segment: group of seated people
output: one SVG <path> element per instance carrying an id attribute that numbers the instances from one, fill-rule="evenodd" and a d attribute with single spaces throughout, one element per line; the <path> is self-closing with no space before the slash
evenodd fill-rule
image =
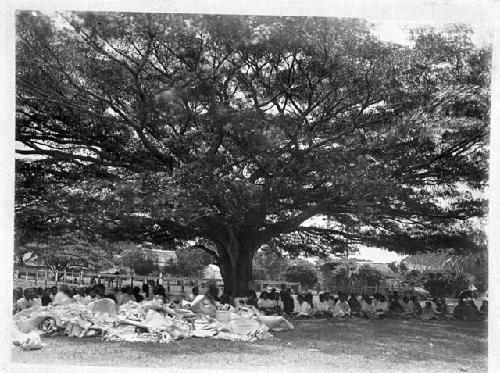
<path id="1" fill-rule="evenodd" d="M 400 297 L 397 291 L 387 297 L 377 293 L 372 297 L 367 295 L 358 296 L 354 294 L 348 296 L 340 291 L 336 297 L 326 292 L 319 294 L 319 301 L 315 302 L 312 293 L 301 294 L 297 295 L 298 305 L 292 314 L 299 318 L 324 317 L 360 317 L 378 319 L 388 317 L 411 318 L 417 317 L 426 320 L 450 319 L 454 318 L 464 320 L 474 320 L 487 319 L 488 309 L 488 301 L 484 300 L 480 308 L 475 305 L 473 299 L 459 299 L 459 303 L 451 313 L 449 306 L 444 298 L 434 298 L 421 303 L 415 295 Z"/>
<path id="2" fill-rule="evenodd" d="M 13 314 L 34 306 L 63 305 L 76 302 L 76 303 L 87 304 L 93 301 L 104 298 L 109 298 L 116 302 L 117 305 L 122 305 L 129 301 L 140 302 L 144 300 L 159 299 L 165 302 L 167 298 L 165 290 L 162 285 L 155 285 L 151 293 L 149 284 L 144 284 L 142 288 L 129 286 L 126 286 L 111 293 L 106 293 L 106 289 L 104 284 L 98 284 L 88 287 L 73 287 L 63 284 L 63 285 L 44 288 L 15 288 L 13 292 Z"/>
<path id="3" fill-rule="evenodd" d="M 295 305 L 290 288 L 282 288 L 280 292 L 277 292 L 275 288 L 274 288 L 269 291 L 262 291 L 258 300 L 255 291 L 250 291 L 249 297 L 247 299 L 247 304 L 251 304 L 258 308 L 258 310 L 267 315 L 289 315 L 293 313 Z"/>
<path id="4" fill-rule="evenodd" d="M 98 285 L 88 288 L 71 288 L 66 285 L 62 285 L 58 287 L 56 286 L 44 288 L 15 288 L 13 292 L 13 313 L 16 313 L 28 308 L 35 306 L 62 305 L 74 302 L 86 304 L 90 303 L 90 302 L 106 296 L 104 294 L 105 288 Z"/>
<path id="5" fill-rule="evenodd" d="M 488 300 L 483 300 L 481 305 L 478 309 L 473 299 L 469 298 L 465 298 L 461 297 L 458 302 L 453 311 L 453 316 L 457 319 L 468 321 L 473 321 L 481 319 L 487 320 L 488 316 Z"/>
<path id="6" fill-rule="evenodd" d="M 118 307 L 131 301 L 138 302 L 156 300 L 172 309 L 185 308 L 190 309 L 196 313 L 202 313 L 214 318 L 217 310 L 228 310 L 234 307 L 233 299 L 226 293 L 219 297 L 219 289 L 211 285 L 204 295 L 199 295 L 198 287 L 192 288 L 192 293 L 189 297 L 179 296 L 168 296 L 165 289 L 162 284 L 157 284 L 151 287 L 147 284 L 143 284 L 142 288 L 129 286 L 119 289 L 111 289 L 107 293 L 104 284 L 99 284 L 89 287 L 70 287 L 64 284 L 57 287 L 56 286 L 45 288 L 15 288 L 13 292 L 13 313 L 15 314 L 23 310 L 34 306 L 65 305 L 73 303 L 88 304 L 91 302 L 104 298 L 108 298 L 113 300 Z M 245 302 L 239 303 L 242 307 L 248 298 L 242 298 Z"/>
<path id="7" fill-rule="evenodd" d="M 200 312 L 214 317 L 217 310 L 235 311 L 241 308 L 250 308 L 264 315 L 285 315 L 298 318 L 327 317 L 343 318 L 348 317 L 361 317 L 378 319 L 388 317 L 412 318 L 417 317 L 425 320 L 454 318 L 467 321 L 474 320 L 487 319 L 488 311 L 488 301 L 484 300 L 478 309 L 471 297 L 460 297 L 457 305 L 451 313 L 445 299 L 434 298 L 421 303 L 415 295 L 399 297 L 396 291 L 386 299 L 384 295 L 376 293 L 372 296 L 351 294 L 350 296 L 341 292 L 335 297 L 327 292 L 320 293 L 318 302 L 311 292 L 294 296 L 290 288 L 282 286 L 279 292 L 274 288 L 269 291 L 261 291 L 259 298 L 254 290 L 234 299 L 225 291 L 220 297 L 218 287 L 210 287 L 204 295 L 200 297 L 198 287 L 193 287 L 190 297 L 177 296 L 170 300 L 163 286 L 158 284 L 151 287 L 145 283 L 142 288 L 127 286 L 112 293 L 107 293 L 104 284 L 98 284 L 90 287 L 71 288 L 66 285 L 55 286 L 47 288 L 14 288 L 14 314 L 32 306 L 64 305 L 75 302 L 85 304 L 103 298 L 113 299 L 119 307 L 130 301 L 157 300 L 174 308 L 181 307 L 193 308 L 193 312 Z"/>

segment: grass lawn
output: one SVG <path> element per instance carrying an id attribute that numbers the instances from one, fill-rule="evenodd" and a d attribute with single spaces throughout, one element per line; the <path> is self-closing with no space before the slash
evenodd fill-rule
<path id="1" fill-rule="evenodd" d="M 12 347 L 12 363 L 80 365 L 158 367 L 209 369 L 241 369 L 258 370 L 262 368 L 276 367 L 280 371 L 299 368 L 347 371 L 400 371 L 487 372 L 487 322 L 468 323 L 456 321 L 425 322 L 418 320 L 372 320 L 352 319 L 347 320 L 321 320 L 293 321 L 295 330 L 274 333 L 274 339 L 248 343 L 209 339 L 197 339 L 181 340 L 166 344 L 118 342 L 105 342 L 97 338 L 76 339 L 62 336 L 45 338 L 46 347 L 38 351 L 24 351 Z"/>

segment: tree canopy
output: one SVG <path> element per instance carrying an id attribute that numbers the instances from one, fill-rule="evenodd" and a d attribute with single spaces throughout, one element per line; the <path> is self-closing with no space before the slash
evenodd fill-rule
<path id="1" fill-rule="evenodd" d="M 284 276 L 287 281 L 294 282 L 298 282 L 307 289 L 311 289 L 318 281 L 316 273 L 314 270 L 305 266 L 295 265 L 296 266 L 291 266 L 286 269 Z"/>
<path id="2" fill-rule="evenodd" d="M 177 259 L 177 263 L 169 263 L 162 271 L 171 275 L 183 277 L 201 277 L 206 266 L 213 263 L 214 259 L 211 255 L 197 247 L 193 246 L 186 246 L 180 247 L 176 250 Z"/>
<path id="3" fill-rule="evenodd" d="M 48 238 L 44 241 L 36 241 L 27 243 L 14 252 L 18 259 L 18 265 L 24 265 L 23 255 L 30 254 L 30 259 L 34 259 L 53 271 L 86 270 L 100 271 L 109 267 L 112 263 L 112 250 L 108 247 L 108 243 L 100 239 L 90 239 L 87 237 L 82 237 L 77 234 L 70 234 L 66 233 L 53 237 Z"/>
<path id="4" fill-rule="evenodd" d="M 41 184 L 17 196 L 16 232 L 25 232 L 31 218 L 37 222 L 33 227 L 78 225 L 78 229 L 97 231 L 115 239 L 146 239 L 159 244 L 201 240 L 205 250 L 218 259 L 226 288 L 233 293 L 246 290 L 252 271 L 252 257 L 264 243 L 296 255 L 342 252 L 362 243 L 410 253 L 433 249 L 480 250 L 484 245 L 471 218 L 484 216 L 485 203 L 480 192 L 487 180 L 487 139 L 489 124 L 489 50 L 472 45 L 466 28 L 414 31 L 412 48 L 379 41 L 364 20 L 323 18 L 111 13 L 65 13 L 52 17 L 32 12 L 19 12 L 17 20 L 17 137 L 19 188 L 32 176 Z M 53 211 L 54 219 L 46 220 L 44 208 Z M 325 224 L 311 223 L 321 217 Z"/>

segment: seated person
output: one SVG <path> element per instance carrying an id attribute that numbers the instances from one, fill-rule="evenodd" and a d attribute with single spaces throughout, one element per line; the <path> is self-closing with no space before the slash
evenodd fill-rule
<path id="1" fill-rule="evenodd" d="M 158 284 L 154 286 L 153 291 L 153 300 L 156 300 L 162 303 L 167 303 L 169 300 L 166 294 L 165 288 L 160 284 Z"/>
<path id="2" fill-rule="evenodd" d="M 332 314 L 333 317 L 349 317 L 351 311 L 345 295 L 343 293 L 339 293 L 339 299 L 334 308 Z"/>
<path id="3" fill-rule="evenodd" d="M 336 304 L 336 300 L 335 297 L 328 292 L 327 291 L 324 295 L 324 299 L 326 303 L 327 302 L 330 315 L 334 314 L 333 313 L 333 310 Z"/>
<path id="4" fill-rule="evenodd" d="M 34 288 L 30 288 L 30 289 L 32 296 L 32 307 L 41 306 L 41 297 L 38 293 L 38 289 Z"/>
<path id="5" fill-rule="evenodd" d="M 215 303 L 220 302 L 219 293 L 219 289 L 215 283 L 210 283 L 212 284 L 209 284 L 207 292 L 211 296 Z"/>
<path id="6" fill-rule="evenodd" d="M 233 298 L 231 296 L 228 292 L 224 292 L 220 298 L 220 305 L 222 310 L 233 312 L 235 311 Z"/>
<path id="7" fill-rule="evenodd" d="M 51 289 L 51 293 L 50 294 L 51 298 L 51 302 L 53 302 L 56 294 L 57 294 L 58 290 L 57 286 L 53 286 Z"/>
<path id="8" fill-rule="evenodd" d="M 27 288 L 25 288 L 23 292 L 23 296 L 17 300 L 14 306 L 14 313 L 20 312 L 21 311 L 25 309 L 33 307 L 35 304 L 34 297 L 34 293 L 31 289 Z"/>
<path id="9" fill-rule="evenodd" d="M 131 286 L 126 286 L 126 287 L 122 289 L 121 293 L 118 297 L 117 302 L 118 305 L 122 305 L 127 303 L 130 301 L 136 302 L 136 298 L 134 295 L 133 290 Z"/>
<path id="10" fill-rule="evenodd" d="M 445 298 L 442 298 L 438 300 L 437 305 L 437 311 L 438 311 L 441 318 L 445 318 L 448 319 L 452 318 L 452 316 L 449 312 L 448 306 L 446 303 L 446 302 Z"/>
<path id="11" fill-rule="evenodd" d="M 41 297 L 42 297 L 44 293 L 44 289 L 42 287 L 38 287 L 36 290 L 36 292 L 37 298 L 41 299 Z"/>
<path id="12" fill-rule="evenodd" d="M 217 306 L 216 305 L 216 301 L 213 296 L 213 292 L 208 291 L 202 296 L 197 296 L 193 301 L 190 308 L 192 312 L 197 313 L 208 316 L 214 318 L 216 317 Z"/>
<path id="13" fill-rule="evenodd" d="M 439 300 L 439 307 L 440 307 L 439 311 L 443 313 L 448 313 L 448 306 L 446 302 L 446 299 L 444 297 Z"/>
<path id="14" fill-rule="evenodd" d="M 305 297 L 301 294 L 299 294 L 298 297 L 299 309 L 297 314 L 297 318 L 308 318 L 312 316 L 313 312 L 312 308 L 309 303 L 305 299 Z"/>
<path id="15" fill-rule="evenodd" d="M 271 289 L 268 293 L 268 298 L 271 299 L 275 300 L 275 296 L 277 293 L 275 288 L 271 288 Z"/>
<path id="16" fill-rule="evenodd" d="M 269 294 L 265 291 L 263 291 L 258 302 L 258 309 L 266 315 L 273 315 L 277 310 L 277 305 L 275 300 L 273 299 L 269 299 Z"/>
<path id="17" fill-rule="evenodd" d="M 377 305 L 380 298 L 381 294 L 377 293 L 375 293 L 372 298 L 372 306 L 375 311 L 376 305 Z"/>
<path id="18" fill-rule="evenodd" d="M 460 319 L 466 321 L 476 321 L 480 319 L 480 314 L 478 310 L 473 301 L 474 300 L 470 300 L 464 301 L 462 297 L 459 301 L 459 304 L 455 307 L 454 314 L 455 318 Z"/>
<path id="19" fill-rule="evenodd" d="M 395 316 L 399 316 L 403 314 L 404 312 L 404 310 L 401 304 L 400 303 L 399 298 L 397 294 L 394 295 L 394 296 L 389 299 L 389 310 L 391 315 Z"/>
<path id="20" fill-rule="evenodd" d="M 284 311 L 284 303 L 281 297 L 281 294 L 279 293 L 275 293 L 274 298 L 275 302 L 276 300 L 277 307 L 276 307 L 278 316 L 279 315 L 282 315 Z"/>
<path id="21" fill-rule="evenodd" d="M 52 303 L 54 305 L 63 305 L 68 304 L 73 302 L 73 300 L 71 296 L 70 295 L 70 290 L 68 286 L 66 285 L 60 285 L 59 290 L 54 297 L 54 299 Z"/>
<path id="22" fill-rule="evenodd" d="M 386 317 L 389 313 L 389 305 L 385 298 L 385 296 L 381 295 L 379 295 L 375 305 L 374 306 L 374 317 L 377 318 L 381 318 Z"/>
<path id="23" fill-rule="evenodd" d="M 13 303 L 15 304 L 16 301 L 23 297 L 23 289 L 19 287 L 18 287 L 13 290 Z"/>
<path id="24" fill-rule="evenodd" d="M 122 301 L 123 296 L 126 294 L 126 287 L 121 287 L 123 288 L 117 288 L 116 291 L 116 295 L 115 293 L 116 298 L 117 302 L 116 300 L 117 305 L 119 305 L 123 304 Z M 87 289 L 87 293 L 89 292 Z"/>
<path id="25" fill-rule="evenodd" d="M 291 293 L 291 289 L 289 288 L 284 291 L 281 295 L 280 293 L 283 304 L 283 310 L 285 314 L 290 315 L 293 313 L 295 306 L 294 300 Z"/>
<path id="26" fill-rule="evenodd" d="M 98 295 L 102 298 L 106 297 L 105 296 L 105 289 L 106 291 L 105 285 L 101 283 L 102 284 L 96 284 L 94 287 Z"/>
<path id="27" fill-rule="evenodd" d="M 248 295 L 245 303 L 249 306 L 253 306 L 257 308 L 258 306 L 258 299 L 256 294 L 254 290 L 249 290 L 248 293 Z"/>
<path id="28" fill-rule="evenodd" d="M 150 291 L 149 285 L 146 283 L 145 282 L 142 286 L 142 290 L 141 295 L 143 296 L 144 300 L 151 300 L 150 294 L 149 289 Z"/>
<path id="29" fill-rule="evenodd" d="M 425 305 L 422 309 L 422 313 L 419 317 L 423 320 L 433 320 L 437 319 L 438 314 L 440 314 L 436 312 L 439 312 L 432 307 L 432 303 L 430 301 L 426 301 L 425 304 Z"/>
<path id="30" fill-rule="evenodd" d="M 178 296 L 173 297 L 171 301 L 168 305 L 171 309 L 177 309 L 182 308 L 182 304 L 185 300 L 183 296 L 182 295 L 178 295 Z"/>
<path id="31" fill-rule="evenodd" d="M 89 293 L 91 300 L 91 302 L 101 299 L 102 299 L 100 295 L 97 292 L 97 291 L 94 286 L 89 289 Z"/>
<path id="32" fill-rule="evenodd" d="M 351 295 L 348 301 L 349 306 L 351 311 L 351 315 L 356 316 L 360 316 L 361 314 L 361 305 L 359 301 L 357 299 L 355 294 L 351 294 Z"/>
<path id="33" fill-rule="evenodd" d="M 81 304 L 87 304 L 91 302 L 91 299 L 90 295 L 85 294 L 85 288 L 83 287 L 79 287 L 77 290 L 77 294 L 74 295 L 73 298 L 74 301 Z"/>
<path id="34" fill-rule="evenodd" d="M 144 297 L 140 294 L 140 290 L 142 290 L 138 287 L 134 287 L 132 291 L 133 293 L 134 301 L 136 301 L 138 303 L 142 302 L 144 299 Z"/>
<path id="35" fill-rule="evenodd" d="M 417 316 L 422 314 L 422 308 L 418 299 L 415 295 L 412 295 L 410 299 L 410 301 L 414 314 L 417 315 Z"/>
<path id="36" fill-rule="evenodd" d="M 431 305 L 434 310 L 440 313 L 439 306 L 440 308 L 439 304 L 439 301 L 437 297 L 434 297 L 431 302 Z"/>
<path id="37" fill-rule="evenodd" d="M 321 293 L 319 296 L 319 302 L 315 305 L 314 314 L 316 316 L 321 317 L 330 316 L 332 315 L 332 311 L 329 307 L 330 305 L 328 301 L 329 295 L 326 293 Z"/>
<path id="38" fill-rule="evenodd" d="M 310 304 L 311 308 L 313 308 L 314 302 L 314 298 L 312 293 L 310 292 L 312 291 L 308 291 L 305 295 L 304 293 L 304 300 Z"/>
<path id="39" fill-rule="evenodd" d="M 488 318 L 488 300 L 483 300 L 482 304 L 479 311 L 482 319 L 487 320 Z"/>
<path id="40" fill-rule="evenodd" d="M 410 299 L 408 296 L 404 296 L 401 303 L 401 306 L 403 310 L 403 316 L 408 317 L 412 317 L 417 315 L 412 303 L 410 303 Z"/>
<path id="41" fill-rule="evenodd" d="M 115 295 L 110 293 L 106 294 L 106 290 L 105 285 L 101 283 L 102 284 L 99 284 L 95 285 L 95 288 L 98 295 L 102 298 L 106 298 L 111 299 L 116 303 L 117 301 Z M 140 290 L 138 287 L 138 291 L 140 292 Z"/>
<path id="42" fill-rule="evenodd" d="M 46 288 L 45 287 L 44 292 L 41 298 L 41 305 L 44 306 L 48 306 L 52 301 L 51 297 L 50 296 L 51 290 L 50 288 Z"/>
<path id="43" fill-rule="evenodd" d="M 374 316 L 374 311 L 371 297 L 367 295 L 363 295 L 362 297 L 361 306 L 361 315 L 366 318 L 370 318 Z"/>
<path id="44" fill-rule="evenodd" d="M 188 300 L 191 302 L 199 295 L 199 288 L 197 287 L 193 287 L 191 291 L 192 292 L 189 296 Z"/>

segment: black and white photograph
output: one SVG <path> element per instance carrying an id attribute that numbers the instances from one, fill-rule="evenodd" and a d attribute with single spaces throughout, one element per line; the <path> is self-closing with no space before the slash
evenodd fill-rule
<path id="1" fill-rule="evenodd" d="M 5 105 L 5 146 L 2 151 L 2 240 L 4 244 L 4 318 L 7 371 L 215 371 L 464 372 L 494 372 L 491 328 L 499 322 L 488 315 L 489 291 L 499 288 L 494 270 L 498 204 L 494 204 L 498 145 L 493 88 L 498 88 L 498 66 L 493 2 L 420 2 L 414 9 L 409 6 L 397 11 L 397 1 L 365 2 L 360 10 L 341 11 L 346 2 L 271 1 L 269 7 L 233 2 L 207 1 L 205 6 L 157 1 L 132 6 L 98 7 L 60 2 L 10 2 L 5 11 Z"/>

